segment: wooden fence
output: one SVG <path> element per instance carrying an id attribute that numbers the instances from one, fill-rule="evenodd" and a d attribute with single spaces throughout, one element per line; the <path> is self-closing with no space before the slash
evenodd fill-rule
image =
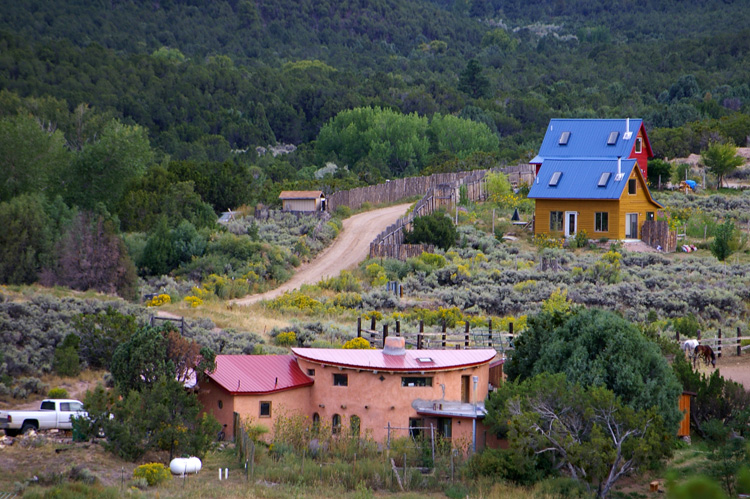
<path id="1" fill-rule="evenodd" d="M 440 183 L 428 189 L 426 193 L 416 204 L 411 212 L 400 218 L 393 224 L 389 226 L 374 239 L 370 246 L 370 258 L 375 258 L 387 255 L 399 255 L 390 257 L 404 260 L 410 256 L 416 256 L 411 249 L 402 250 L 404 235 L 404 230 L 410 230 L 414 218 L 430 214 L 442 207 L 451 208 L 457 205 L 459 201 L 459 192 L 462 186 L 465 186 L 467 199 L 471 201 L 478 201 L 486 198 L 486 175 L 489 170 L 480 170 L 471 172 L 461 172 L 467 174 L 450 183 Z"/>
<path id="2" fill-rule="evenodd" d="M 670 253 L 675 251 L 677 246 L 677 234 L 675 230 L 670 230 L 669 225 L 667 221 L 647 220 L 643 223 L 641 237 L 643 242 L 655 248 L 661 248 L 662 251 Z"/>
<path id="3" fill-rule="evenodd" d="M 406 345 L 419 349 L 445 350 L 450 349 L 476 349 L 493 348 L 501 353 L 513 349 L 514 329 L 513 323 L 509 323 L 507 332 L 493 329 L 492 319 L 488 320 L 486 327 L 471 327 L 467 321 L 463 327 L 457 330 L 449 328 L 444 320 L 439 331 L 425 331 L 424 321 L 420 321 L 418 325 L 418 331 L 402 331 L 400 320 L 395 321 L 395 330 L 391 331 L 388 324 L 382 324 L 379 330 L 374 317 L 370 319 L 369 329 L 363 329 L 361 316 L 357 322 L 357 337 L 362 337 L 369 341 L 373 348 L 383 347 L 388 336 L 393 335 L 404 338 Z"/>
<path id="4" fill-rule="evenodd" d="M 375 205 L 380 204 L 393 203 L 406 198 L 423 195 L 431 189 L 441 184 L 456 184 L 466 177 L 470 177 L 483 170 L 469 171 L 434 174 L 426 177 L 412 177 L 389 180 L 384 183 L 376 185 L 335 192 L 326 196 L 326 207 L 327 211 L 333 211 L 339 206 L 344 205 L 356 210 L 362 207 L 365 202 Z"/>
<path id="5" fill-rule="evenodd" d="M 740 357 L 743 351 L 750 349 L 750 336 L 746 337 L 742 335 L 741 327 L 737 327 L 735 336 L 727 336 L 722 329 L 717 329 L 716 337 L 712 338 L 702 338 L 699 332 L 698 339 L 700 344 L 710 346 L 714 352 L 718 357 L 722 357 L 722 354 L 735 354 Z M 680 341 L 679 333 L 676 333 L 675 338 L 680 344 L 681 348 L 684 343 Z M 743 339 L 749 343 L 743 346 L 742 343 Z"/>

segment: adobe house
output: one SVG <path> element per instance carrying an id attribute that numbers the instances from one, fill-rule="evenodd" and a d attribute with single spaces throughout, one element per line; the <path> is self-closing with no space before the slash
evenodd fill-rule
<path id="1" fill-rule="evenodd" d="M 549 124 L 538 155 L 529 162 L 536 166 L 537 175 L 546 160 L 569 160 L 584 159 L 597 160 L 635 159 L 640 167 L 643 177 L 647 179 L 647 161 L 654 156 L 642 121 L 642 119 L 552 119 Z"/>
<path id="2" fill-rule="evenodd" d="M 493 349 L 455 350 L 405 350 L 403 337 L 388 337 L 383 350 L 359 350 L 300 348 L 292 349 L 293 355 L 273 356 L 239 356 L 219 355 L 216 359 L 216 370 L 199 386 L 198 395 L 205 409 L 231 429 L 234 412 L 268 427 L 267 439 L 273 439 L 273 420 L 281 412 L 297 412 L 309 417 L 311 421 L 329 424 L 334 432 L 346 426 L 369 436 L 383 444 L 389 439 L 419 433 L 432 425 L 436 434 L 479 450 L 487 446 L 496 447 L 500 443 L 482 422 L 486 414 L 484 402 L 489 393 L 490 364 L 498 353 Z"/>
<path id="3" fill-rule="evenodd" d="M 645 220 L 654 220 L 658 210 L 664 208 L 652 198 L 642 171 L 635 159 L 620 160 L 582 159 L 544 160 L 527 197 L 536 201 L 534 229 L 535 234 L 571 237 L 584 229 L 591 239 L 640 239 L 642 225 Z"/>
<path id="4" fill-rule="evenodd" d="M 304 212 L 325 211 L 325 197 L 322 191 L 283 191 L 278 195 L 282 202 L 282 211 L 293 211 Z"/>

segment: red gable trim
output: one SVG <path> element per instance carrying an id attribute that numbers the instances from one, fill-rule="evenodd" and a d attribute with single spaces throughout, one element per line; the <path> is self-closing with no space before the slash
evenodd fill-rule
<path id="1" fill-rule="evenodd" d="M 494 349 L 458 350 L 407 350 L 404 355 L 385 355 L 382 350 L 353 350 L 310 348 L 292 348 L 293 352 L 297 357 L 315 363 L 348 368 L 375 371 L 416 372 L 427 371 L 431 372 L 464 368 L 488 363 L 494 359 L 497 353 Z"/>

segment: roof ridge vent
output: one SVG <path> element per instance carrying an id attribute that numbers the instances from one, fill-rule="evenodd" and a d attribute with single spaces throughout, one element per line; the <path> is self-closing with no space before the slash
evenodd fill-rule
<path id="1" fill-rule="evenodd" d="M 383 351 L 383 355 L 400 356 L 404 356 L 406 352 L 405 347 L 405 337 L 400 337 L 390 336 L 385 339 Z"/>

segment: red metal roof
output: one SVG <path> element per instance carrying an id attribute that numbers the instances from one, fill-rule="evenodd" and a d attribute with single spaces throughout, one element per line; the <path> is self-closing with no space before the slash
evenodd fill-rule
<path id="1" fill-rule="evenodd" d="M 209 374 L 210 378 L 232 394 L 271 393 L 314 384 L 313 380 L 304 374 L 298 365 L 295 356 L 289 355 L 216 355 L 216 370 Z"/>
<path id="2" fill-rule="evenodd" d="M 391 371 L 410 371 L 414 372 L 446 370 L 474 366 L 489 362 L 496 356 L 497 352 L 493 349 L 451 350 L 406 350 L 405 355 L 385 355 L 382 350 L 329 349 L 315 348 L 292 348 L 293 353 L 298 357 L 313 362 L 328 365 L 361 369 Z"/>

